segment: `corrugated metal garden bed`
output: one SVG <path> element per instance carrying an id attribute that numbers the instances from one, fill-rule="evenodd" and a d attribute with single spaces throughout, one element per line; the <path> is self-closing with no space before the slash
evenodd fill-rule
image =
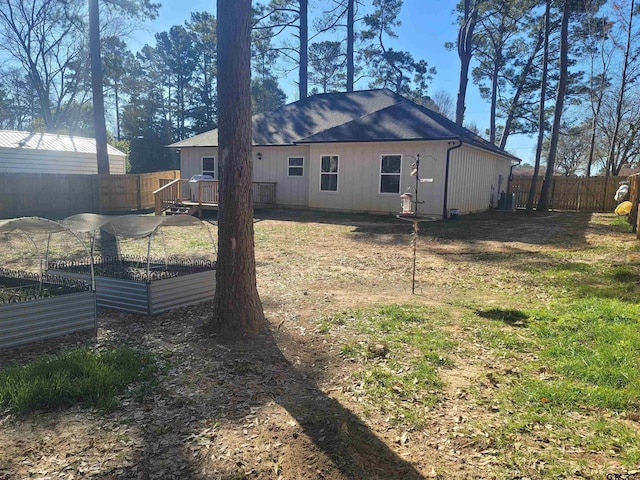
<path id="1" fill-rule="evenodd" d="M 94 260 L 95 283 L 97 295 L 97 306 L 102 307 L 147 314 L 154 314 L 175 308 L 213 299 L 215 291 L 215 261 L 197 260 L 175 257 L 170 257 L 165 260 L 128 256 L 96 256 Z M 51 262 L 48 271 L 68 278 L 89 281 L 91 261 L 87 260 Z"/>
<path id="2" fill-rule="evenodd" d="M 47 274 L 41 276 L 28 272 L 0 269 L 0 349 L 67 334 L 96 329 L 96 302 L 95 293 L 91 291 L 90 275 L 85 279 L 64 278 L 64 276 Z"/>

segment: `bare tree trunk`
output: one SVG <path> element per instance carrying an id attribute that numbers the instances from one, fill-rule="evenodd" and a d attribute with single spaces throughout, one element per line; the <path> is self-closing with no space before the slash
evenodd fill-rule
<path id="1" fill-rule="evenodd" d="M 253 206 L 250 190 L 252 181 L 250 160 L 252 135 L 250 81 L 251 7 L 251 0 L 217 0 L 218 34 L 217 38 L 219 118 L 220 201 L 218 217 L 218 257 L 212 327 L 223 336 L 236 337 L 256 334 L 267 325 L 257 288 L 254 247 Z"/>
<path id="2" fill-rule="evenodd" d="M 491 95 L 490 110 L 490 121 L 489 142 L 495 145 L 496 141 L 496 112 L 497 102 L 498 80 L 499 71 L 502 65 L 502 61 L 498 51 L 496 48 L 497 57 L 493 66 L 492 79 Z"/>
<path id="3" fill-rule="evenodd" d="M 593 117 L 591 127 L 591 136 L 590 140 L 589 153 L 587 162 L 586 177 L 590 177 L 595 153 L 595 149 L 597 129 L 597 123 L 602 102 L 602 95 L 598 100 L 596 106 L 592 110 Z"/>
<path id="4" fill-rule="evenodd" d="M 599 118 L 603 100 L 605 88 L 607 83 L 607 74 L 610 60 L 604 50 L 605 42 L 608 37 L 604 34 L 600 50 L 603 69 L 601 77 L 599 79 L 599 90 L 597 100 L 594 105 L 593 83 L 595 78 L 594 71 L 594 55 L 591 56 L 590 80 L 591 100 L 590 104 L 592 113 L 591 134 L 588 159 L 587 160 L 586 177 L 590 177 L 594 159 L 596 138 Z"/>
<path id="5" fill-rule="evenodd" d="M 347 13 L 347 69 L 346 88 L 347 92 L 352 92 L 354 89 L 354 76 L 355 72 L 354 57 L 354 47 L 355 39 L 354 24 L 355 20 L 354 15 L 354 4 L 355 0 L 348 0 Z"/>
<path id="6" fill-rule="evenodd" d="M 527 200 L 526 209 L 527 213 L 532 213 L 535 198 L 540 167 L 540 163 L 544 138 L 545 126 L 545 105 L 547 85 L 549 49 L 550 31 L 550 20 L 551 0 L 546 0 L 545 16 L 543 60 L 542 62 L 543 68 L 542 72 L 541 85 L 539 116 L 539 125 L 534 170 L 530 189 Z"/>
<path id="7" fill-rule="evenodd" d="M 473 0 L 464 0 L 464 18 L 459 30 L 457 42 L 458 54 L 460 59 L 461 65 L 459 81 L 459 89 L 457 97 L 456 112 L 456 123 L 461 126 L 463 125 L 466 106 L 466 93 L 469 79 L 468 74 L 473 52 L 473 35 L 475 27 L 477 23 L 478 11 L 477 3 Z"/>
<path id="8" fill-rule="evenodd" d="M 104 106 L 103 83 L 102 64 L 100 54 L 100 39 L 99 16 L 99 9 L 98 0 L 89 0 L 89 28 L 90 44 L 91 76 L 93 100 L 93 115 L 96 145 L 97 163 L 97 168 L 98 174 L 109 174 L 109 164 Z"/>
<path id="9" fill-rule="evenodd" d="M 533 50 L 529 58 L 520 75 L 515 93 L 510 106 L 501 139 L 500 144 L 500 149 L 505 149 L 508 138 L 510 134 L 511 127 L 519 100 L 524 88 L 527 79 L 531 71 L 536 56 L 544 42 L 544 30 L 541 30 Z M 546 63 L 542 68 L 546 68 Z"/>
<path id="10" fill-rule="evenodd" d="M 614 173 L 616 169 L 615 155 L 616 151 L 615 148 L 619 132 L 619 129 L 622 118 L 622 109 L 624 101 L 624 97 L 628 82 L 627 73 L 629 63 L 629 59 L 631 47 L 633 21 L 635 4 L 635 0 L 631 0 L 627 37 L 626 47 L 625 47 L 623 67 L 621 75 L 621 81 L 619 93 L 616 105 L 616 115 L 614 121 L 614 129 L 608 154 L 607 163 L 604 176 L 608 176 Z"/>
<path id="11" fill-rule="evenodd" d="M 568 57 L 568 28 L 569 18 L 571 14 L 571 0 L 564 0 L 560 37 L 560 75 L 559 79 L 551 138 L 544 181 L 537 209 L 539 211 L 545 212 L 549 210 L 550 205 L 551 185 L 553 178 L 562 115 L 567 83 Z"/>
<path id="12" fill-rule="evenodd" d="M 306 98 L 308 94 L 308 0 L 299 0 L 300 12 L 299 35 L 300 43 L 299 62 L 299 95 L 300 99 Z"/>
<path id="13" fill-rule="evenodd" d="M 116 126 L 116 137 L 119 142 L 121 139 L 120 115 L 119 108 L 119 89 L 117 83 L 114 88 L 115 104 Z"/>

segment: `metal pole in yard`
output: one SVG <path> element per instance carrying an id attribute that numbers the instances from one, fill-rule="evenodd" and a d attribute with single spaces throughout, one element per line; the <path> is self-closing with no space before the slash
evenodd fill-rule
<path id="1" fill-rule="evenodd" d="M 412 280 L 412 295 L 416 294 L 415 293 L 415 287 L 416 265 L 416 253 L 417 247 L 418 225 L 418 221 L 413 219 L 413 237 L 412 241 L 413 247 L 413 257 Z"/>
<path id="2" fill-rule="evenodd" d="M 416 174 L 415 198 L 415 217 L 419 216 L 418 215 L 418 203 L 419 205 L 418 196 L 418 191 L 420 179 L 419 169 L 420 165 L 420 156 L 419 152 L 416 156 L 415 168 Z M 415 272 L 415 247 L 414 249 L 414 274 Z M 414 226 L 416 223 L 414 221 Z"/>

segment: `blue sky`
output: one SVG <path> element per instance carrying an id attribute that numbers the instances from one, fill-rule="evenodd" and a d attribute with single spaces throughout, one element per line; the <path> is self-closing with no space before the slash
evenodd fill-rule
<path id="1" fill-rule="evenodd" d="M 458 0 L 405 0 L 400 17 L 402 24 L 397 30 L 398 36 L 392 47 L 410 51 L 418 59 L 423 58 L 432 66 L 436 67 L 437 72 L 430 86 L 430 95 L 440 90 L 448 92 L 455 101 L 459 78 L 459 61 L 455 51 L 447 51 L 444 46 L 445 42 L 455 40 L 457 36 L 457 26 L 453 23 L 456 17 L 452 13 Z M 215 15 L 216 0 L 159 0 L 162 4 L 159 17 L 154 21 L 147 24 L 145 30 L 138 32 L 135 40 L 129 43 L 132 49 L 137 50 L 146 43 L 155 44 L 153 36 L 156 32 L 168 30 L 171 26 L 181 24 L 190 18 L 191 12 L 207 10 Z M 467 97 L 467 107 L 465 119 L 476 124 L 482 131 L 488 127 L 489 119 L 489 104 L 480 97 L 477 87 L 470 82 Z M 520 135 L 510 137 L 507 148 L 510 152 L 528 162 L 532 163 L 534 140 L 525 136 Z M 281 80 L 281 86 L 287 94 L 289 102 L 296 99 L 296 86 L 293 78 Z M 368 87 L 365 80 L 355 87 L 363 89 Z M 309 3 L 321 5 L 325 0 L 311 0 Z"/>

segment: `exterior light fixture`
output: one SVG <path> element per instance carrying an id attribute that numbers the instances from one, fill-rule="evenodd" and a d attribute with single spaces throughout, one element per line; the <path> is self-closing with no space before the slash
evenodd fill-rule
<path id="1" fill-rule="evenodd" d="M 263 157 L 261 152 L 258 152 L 257 154 L 257 158 L 258 160 L 262 160 Z"/>

